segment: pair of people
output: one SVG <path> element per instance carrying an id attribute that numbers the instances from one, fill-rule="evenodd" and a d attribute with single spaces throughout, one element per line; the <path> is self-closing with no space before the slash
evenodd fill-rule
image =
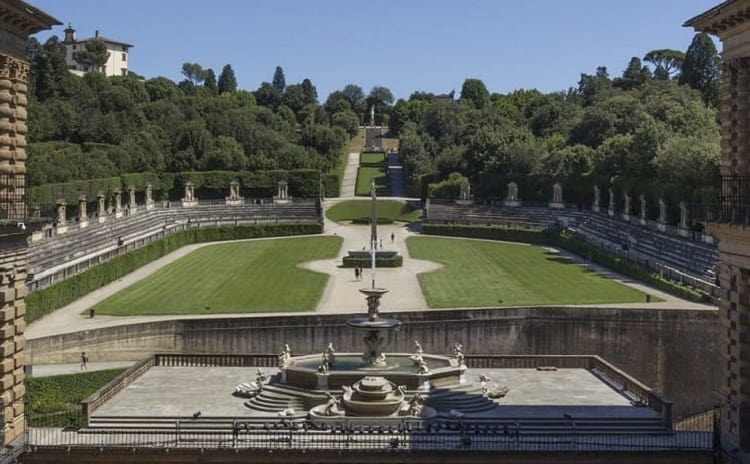
<path id="1" fill-rule="evenodd" d="M 362 279 L 363 275 L 363 270 L 361 266 L 355 266 L 354 270 L 355 274 L 355 279 L 358 281 Z"/>

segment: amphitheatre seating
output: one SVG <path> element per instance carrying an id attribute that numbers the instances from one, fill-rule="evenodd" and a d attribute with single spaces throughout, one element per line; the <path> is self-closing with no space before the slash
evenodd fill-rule
<path id="1" fill-rule="evenodd" d="M 458 205 L 452 202 L 440 201 L 431 201 L 425 212 L 425 223 L 436 223 L 491 225 L 501 225 L 539 229 L 563 225 L 583 239 L 620 254 L 627 252 L 629 257 L 635 257 L 653 270 L 668 268 L 686 276 L 689 283 L 710 293 L 715 285 L 715 267 L 718 262 L 718 252 L 715 244 L 708 244 L 688 239 L 675 234 L 659 231 L 654 228 L 635 224 L 588 211 L 562 210 L 553 210 L 541 207 L 528 207 L 510 208 L 491 205 Z"/>
<path id="2" fill-rule="evenodd" d="M 552 210 L 547 208 L 537 207 L 510 208 L 493 205 L 458 205 L 454 203 L 431 201 L 426 209 L 424 223 L 444 223 L 517 226 L 528 228 L 544 229 L 555 225 L 563 218 L 569 221 L 578 221 L 582 216 L 578 211 Z"/>
<path id="3" fill-rule="evenodd" d="M 714 269 L 718 261 L 718 252 L 716 246 L 693 241 L 677 236 L 660 232 L 640 226 L 610 218 L 603 215 L 592 214 L 586 221 L 580 223 L 574 231 L 588 240 L 615 246 L 627 251 L 641 255 L 646 259 L 651 259 L 656 263 L 668 266 L 689 275 L 712 282 L 715 278 Z"/>
<path id="4" fill-rule="evenodd" d="M 31 265 L 31 280 L 27 282 L 32 290 L 48 285 L 54 280 L 68 277 L 89 267 L 92 258 L 98 258 L 98 262 L 108 259 L 119 252 L 132 249 L 186 227 L 212 227 L 225 225 L 290 222 L 320 222 L 319 208 L 314 200 L 289 202 L 285 204 L 263 203 L 247 203 L 237 206 L 206 202 L 190 208 L 174 207 L 167 208 L 157 207 L 150 211 L 143 211 L 117 219 L 112 216 L 107 217 L 107 221 L 100 224 L 93 220 L 86 228 L 70 227 L 68 233 L 53 236 L 31 244 L 29 248 L 29 261 Z M 47 279 L 51 272 L 59 275 L 54 279 Z M 84 260 L 89 264 L 80 264 Z"/>

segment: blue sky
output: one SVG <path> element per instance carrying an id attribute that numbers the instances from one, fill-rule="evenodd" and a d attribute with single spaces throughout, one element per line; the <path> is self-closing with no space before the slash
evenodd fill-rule
<path id="1" fill-rule="evenodd" d="M 375 84 L 390 88 L 398 99 L 418 90 L 440 93 L 460 88 L 465 77 L 482 78 L 490 91 L 503 93 L 519 88 L 537 88 L 546 92 L 566 89 L 577 84 L 581 72 L 593 73 L 597 66 L 606 65 L 612 76 L 620 75 L 630 58 L 657 48 L 687 49 L 694 32 L 681 26 L 685 20 L 714 6 L 720 0 L 467 0 L 462 2 L 438 0 L 316 0 L 263 1 L 259 0 L 30 0 L 35 5 L 77 29 L 79 37 L 92 36 L 97 28 L 102 35 L 133 44 L 130 59 L 131 69 L 147 77 L 165 76 L 179 81 L 182 62 L 191 61 L 214 69 L 217 75 L 226 63 L 233 65 L 240 87 L 254 91 L 262 81 L 270 81 L 276 65 L 283 66 L 288 84 L 310 77 L 323 101 L 330 92 L 353 82 L 368 90 Z M 64 26 L 57 26 L 52 32 L 62 38 Z M 41 32 L 36 37 L 43 42 L 51 34 Z"/>

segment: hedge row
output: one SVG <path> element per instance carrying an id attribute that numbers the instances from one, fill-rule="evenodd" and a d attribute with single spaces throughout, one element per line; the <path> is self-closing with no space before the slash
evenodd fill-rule
<path id="1" fill-rule="evenodd" d="M 482 239 L 507 241 L 528 243 L 545 245 L 549 245 L 553 239 L 549 230 L 541 229 L 526 229 L 498 226 L 465 225 L 443 224 L 430 224 L 422 223 L 422 233 L 433 235 L 455 236 Z"/>
<path id="2" fill-rule="evenodd" d="M 54 285 L 31 293 L 26 298 L 27 309 L 26 320 L 30 323 L 59 308 L 64 306 L 89 293 L 126 275 L 131 272 L 185 245 L 196 243 L 277 236 L 287 236 L 323 233 L 323 224 L 257 224 L 259 225 L 192 229 L 181 231 L 138 249 L 123 254 Z"/>
<path id="3" fill-rule="evenodd" d="M 367 217 L 362 218 L 356 218 L 351 220 L 351 224 L 364 225 L 371 225 L 371 218 Z M 395 220 L 388 218 L 381 218 L 376 219 L 377 224 L 386 225 L 393 224 Z"/>
<path id="4" fill-rule="evenodd" d="M 707 295 L 683 284 L 663 278 L 657 273 L 644 269 L 635 262 L 616 256 L 562 231 L 551 229 L 542 230 L 520 229 L 498 226 L 458 225 L 440 224 L 422 224 L 422 230 L 424 234 L 439 235 L 520 242 L 533 244 L 555 246 L 576 254 L 598 264 L 649 284 L 665 292 L 690 301 L 703 302 L 709 300 Z"/>
<path id="5" fill-rule="evenodd" d="M 370 258 L 357 258 L 349 256 L 345 256 L 343 259 L 343 268 L 353 268 L 357 266 L 364 268 L 368 268 L 371 266 L 371 262 Z M 403 258 L 400 254 L 392 258 L 376 258 L 376 267 L 385 268 L 401 267 L 403 263 Z"/>
<path id="6" fill-rule="evenodd" d="M 154 199 L 179 199 L 183 194 L 184 186 L 188 181 L 192 182 L 198 196 L 222 198 L 227 195 L 230 182 L 237 180 L 240 184 L 241 195 L 252 197 L 268 197 L 276 195 L 278 182 L 285 179 L 288 183 L 288 192 L 292 197 L 307 198 L 318 198 L 321 193 L 321 183 L 327 196 L 338 196 L 338 179 L 333 175 L 321 174 L 320 170 L 305 169 L 291 170 L 247 171 L 215 171 L 166 173 L 162 174 L 146 173 L 125 174 L 120 177 L 103 178 L 37 186 L 28 189 L 27 194 L 30 201 L 36 203 L 53 203 L 62 197 L 70 204 L 75 204 L 80 194 L 86 194 L 90 202 L 94 200 L 98 192 L 110 193 L 118 189 L 127 189 L 131 184 L 140 192 L 144 191 L 147 184 L 151 184 L 154 192 L 161 192 Z"/>

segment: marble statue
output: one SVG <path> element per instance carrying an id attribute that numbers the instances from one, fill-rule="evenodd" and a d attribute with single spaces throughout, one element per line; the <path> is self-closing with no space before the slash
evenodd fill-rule
<path id="1" fill-rule="evenodd" d="M 561 209 L 565 207 L 563 196 L 563 190 L 561 184 L 557 181 L 553 186 L 553 194 L 551 202 L 549 204 L 549 208 L 554 208 Z"/>
<path id="2" fill-rule="evenodd" d="M 608 190 L 609 197 L 608 216 L 613 217 L 615 213 L 616 205 L 614 193 L 613 189 L 610 186 Z"/>
<path id="3" fill-rule="evenodd" d="M 680 220 L 679 227 L 683 229 L 688 229 L 688 210 L 686 202 L 683 201 L 679 203 L 680 215 Z"/>
<path id="4" fill-rule="evenodd" d="M 329 417 L 334 416 L 339 416 L 344 415 L 344 411 L 341 406 L 341 400 L 332 395 L 330 392 L 326 392 L 327 398 L 328 396 L 328 401 L 325 406 L 324 411 L 324 415 Z"/>
<path id="5" fill-rule="evenodd" d="M 417 374 L 429 374 L 430 372 L 429 368 L 424 360 L 425 359 L 421 359 L 419 364 L 418 367 Z"/>
<path id="6" fill-rule="evenodd" d="M 284 344 L 282 350 L 282 351 L 278 357 L 278 368 L 282 369 L 286 368 L 291 357 L 291 352 L 290 348 L 288 344 Z"/>
<path id="7" fill-rule="evenodd" d="M 509 182 L 507 186 L 507 201 L 519 201 L 518 194 L 518 187 L 516 183 L 514 182 Z"/>

